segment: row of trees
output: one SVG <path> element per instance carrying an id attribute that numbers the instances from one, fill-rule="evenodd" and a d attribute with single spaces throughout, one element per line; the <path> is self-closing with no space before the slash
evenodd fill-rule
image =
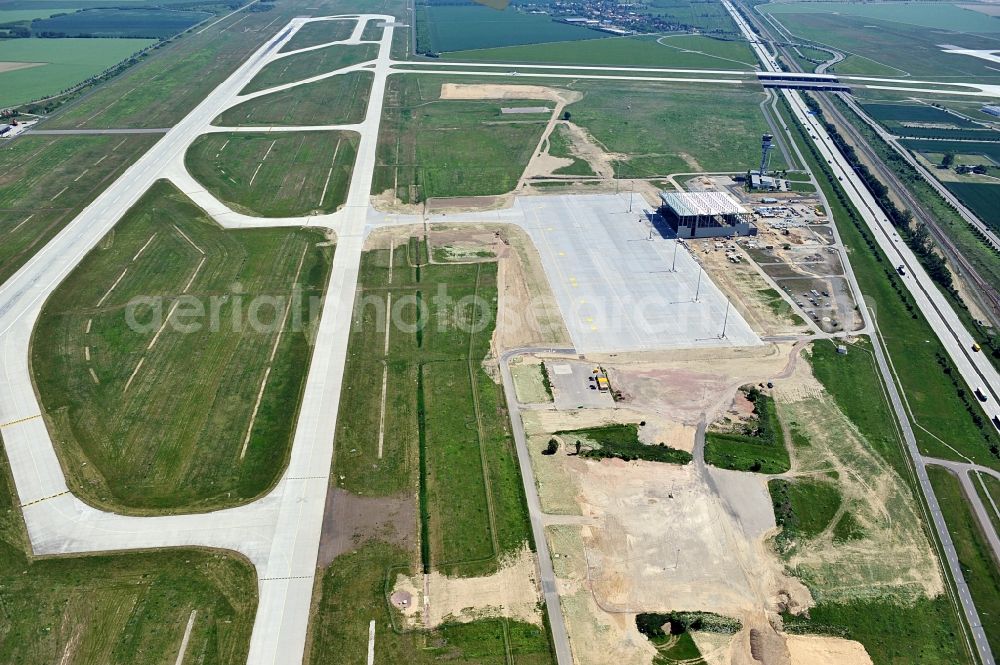
<path id="1" fill-rule="evenodd" d="M 952 275 L 947 266 L 945 259 L 936 251 L 934 243 L 925 225 L 915 221 L 912 212 L 906 209 L 900 209 L 888 195 L 889 190 L 859 159 L 853 147 L 847 143 L 836 128 L 824 118 L 821 110 L 814 99 L 807 97 L 806 102 L 810 109 L 822 122 L 831 139 L 848 161 L 855 172 L 861 179 L 900 236 L 918 258 L 926 271 L 937 284 L 956 296 Z"/>

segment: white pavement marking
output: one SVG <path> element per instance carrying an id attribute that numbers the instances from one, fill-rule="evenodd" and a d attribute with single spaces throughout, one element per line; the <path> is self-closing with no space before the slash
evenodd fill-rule
<path id="1" fill-rule="evenodd" d="M 12 229 L 10 233 L 14 233 L 15 232 L 19 229 L 31 219 L 34 217 L 34 213 L 32 213 L 26 218 Z"/>
<path id="2" fill-rule="evenodd" d="M 374 619 L 370 621 L 368 642 L 367 661 L 367 665 L 374 665 L 374 653 L 375 631 L 376 624 Z"/>
<path id="3" fill-rule="evenodd" d="M 388 355 L 391 325 L 391 292 L 387 292 L 387 296 L 385 322 L 386 329 L 384 341 L 383 378 L 382 376 L 381 399 L 377 456 L 380 460 L 383 456 L 383 449 L 385 426 L 385 418 L 387 391 Z"/>
<path id="4" fill-rule="evenodd" d="M 203 266 L 207 259 L 208 258 L 203 255 L 195 269 L 191 275 L 182 292 L 184 295 L 188 292 L 191 286 L 198 275 Z"/>
<path id="5" fill-rule="evenodd" d="M 51 197 L 50 201 L 53 201 L 60 196 L 66 191 L 67 191 L 69 187 L 67 186 L 66 186 L 52 197 Z"/>
<path id="6" fill-rule="evenodd" d="M 287 321 L 292 305 L 293 298 L 290 297 L 285 308 L 277 334 L 275 338 L 251 416 L 242 446 L 239 458 L 243 462 L 250 441 L 255 421 L 267 384 L 272 367 Z M 306 255 L 309 249 L 308 244 L 304 249 L 297 266 L 292 282 L 293 293 L 296 287 Z"/>
<path id="7" fill-rule="evenodd" d="M 75 179 L 74 177 L 74 182 L 76 182 L 80 180 L 89 170 L 89 168 L 87 168 L 82 171 Z"/>
<path id="8" fill-rule="evenodd" d="M 117 286 L 122 280 L 126 274 L 129 268 L 125 268 L 119 276 L 102 297 L 101 297 L 96 306 L 101 307 L 106 300 Z"/>
<path id="9" fill-rule="evenodd" d="M 123 389 L 123 393 L 127 391 L 144 363 L 146 357 L 142 357 L 139 361 L 126 383 Z"/>
<path id="10" fill-rule="evenodd" d="M 95 162 L 94 166 L 97 166 L 107 158 L 107 155 L 105 155 Z"/>
<path id="11" fill-rule="evenodd" d="M 163 320 L 159 328 L 147 347 L 147 351 L 151 350 L 168 324 L 180 301 L 179 299 L 175 299 Z"/>
<path id="12" fill-rule="evenodd" d="M 148 247 L 153 241 L 157 234 L 155 231 L 147 241 L 139 250 L 133 257 L 132 262 L 136 261 L 139 257 Z"/>
<path id="13" fill-rule="evenodd" d="M 178 654 L 174 665 L 182 665 L 184 660 L 194 623 L 197 616 L 197 609 L 191 611 L 186 626 Z"/>
<path id="14" fill-rule="evenodd" d="M 99 385 L 100 383 L 99 379 L 92 367 L 88 367 L 88 370 L 91 377 L 94 383 Z"/>
<path id="15" fill-rule="evenodd" d="M 204 256 L 205 252 L 199 246 L 194 243 L 192 239 L 183 232 L 177 225 L 173 225 L 173 228 L 197 251 Z"/>

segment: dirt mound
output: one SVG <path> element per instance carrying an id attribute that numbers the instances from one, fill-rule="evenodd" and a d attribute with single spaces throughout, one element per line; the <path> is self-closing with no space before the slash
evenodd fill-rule
<path id="1" fill-rule="evenodd" d="M 864 646 L 857 642 L 840 638 L 815 636 L 789 635 L 786 639 L 786 645 L 791 657 L 791 665 L 872 665 L 872 661 Z"/>
<path id="2" fill-rule="evenodd" d="M 535 85 L 505 84 L 476 84 L 444 83 L 441 87 L 440 99 L 453 100 L 510 99 L 545 99 L 566 104 L 578 101 L 582 96 L 581 92 Z"/>

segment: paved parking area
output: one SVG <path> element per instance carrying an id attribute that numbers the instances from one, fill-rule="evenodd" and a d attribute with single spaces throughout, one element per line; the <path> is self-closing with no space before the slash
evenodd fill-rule
<path id="1" fill-rule="evenodd" d="M 569 410 L 582 407 L 597 408 L 614 408 L 614 401 L 610 393 L 590 388 L 593 384 L 596 388 L 596 382 L 591 382 L 590 378 L 595 376 L 593 372 L 595 365 L 591 363 L 566 360 L 545 360 L 553 389 L 554 404 L 558 410 Z"/>
<path id="2" fill-rule="evenodd" d="M 651 212 L 638 194 L 633 197 L 633 212 L 628 212 L 629 194 L 617 195 L 578 195 L 523 197 L 518 200 L 523 214 L 523 226 L 531 235 L 578 353 L 620 352 L 683 347 L 725 346 L 748 346 L 762 343 L 707 275 L 682 245 L 676 251 L 676 271 L 672 271 L 676 240 L 663 238 L 646 217 Z"/>

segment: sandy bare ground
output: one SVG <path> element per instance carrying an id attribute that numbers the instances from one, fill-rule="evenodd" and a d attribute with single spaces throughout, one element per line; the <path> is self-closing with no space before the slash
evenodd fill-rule
<path id="1" fill-rule="evenodd" d="M 0 73 L 14 71 L 42 66 L 48 64 L 43 62 L 25 62 L 3 61 L 0 64 Z"/>
<path id="2" fill-rule="evenodd" d="M 781 420 L 806 436 L 811 445 L 795 448 L 792 476 L 836 473 L 836 483 L 842 497 L 842 505 L 826 530 L 810 540 L 793 543 L 788 553 L 788 570 L 810 584 L 817 601 L 846 602 L 857 599 L 885 599 L 906 603 L 920 597 L 935 597 L 943 592 L 943 583 L 937 558 L 920 525 L 921 517 L 913 495 L 900 477 L 875 451 L 811 375 L 809 363 L 799 362 L 795 371 L 799 381 L 776 383 L 775 395 Z M 864 531 L 863 537 L 846 541 L 835 541 L 832 528 L 848 512 Z M 862 349 L 852 348 L 850 353 L 864 353 Z"/>
<path id="3" fill-rule="evenodd" d="M 640 430 L 644 442 L 663 440 L 673 447 L 692 449 L 696 422 L 705 414 L 719 413 L 731 406 L 738 386 L 770 379 L 795 385 L 789 345 L 732 351 L 684 352 L 626 355 L 600 359 L 627 398 L 612 409 L 532 410 L 522 412 L 544 510 L 561 516 L 549 520 L 548 534 L 576 659 L 582 663 L 650 663 L 655 652 L 633 626 L 636 612 L 700 609 L 740 619 L 746 627 L 729 648 L 716 648 L 718 662 L 750 663 L 751 641 L 768 663 L 789 663 L 782 637 L 774 630 L 781 610 L 804 611 L 813 603 L 807 588 L 787 573 L 769 543 L 776 526 L 764 476 L 711 469 L 701 474 L 696 467 L 614 460 L 592 461 L 571 455 L 573 447 L 565 444 L 555 456 L 540 455 L 550 433 L 611 422 L 647 422 Z"/>
<path id="4" fill-rule="evenodd" d="M 861 644 L 854 641 L 839 638 L 815 636 L 789 635 L 786 639 L 786 644 L 791 656 L 792 665 L 872 665 L 872 660 Z"/>
<path id="5" fill-rule="evenodd" d="M 416 529 L 417 519 L 415 495 L 404 494 L 384 497 L 362 497 L 331 485 L 327 493 L 317 566 L 322 569 L 331 563 L 338 555 L 355 549 L 368 540 L 377 539 L 406 548 L 412 548 L 417 538 Z"/>
<path id="6" fill-rule="evenodd" d="M 413 599 L 400 609 L 409 627 L 434 628 L 447 621 L 468 622 L 487 617 L 503 617 L 542 626 L 535 556 L 526 546 L 521 552 L 504 563 L 496 573 L 482 577 L 452 578 L 433 571 L 428 578 L 429 615 L 424 617 L 424 583 L 422 577 L 398 576 L 392 593 L 393 597 L 408 596 Z"/>

